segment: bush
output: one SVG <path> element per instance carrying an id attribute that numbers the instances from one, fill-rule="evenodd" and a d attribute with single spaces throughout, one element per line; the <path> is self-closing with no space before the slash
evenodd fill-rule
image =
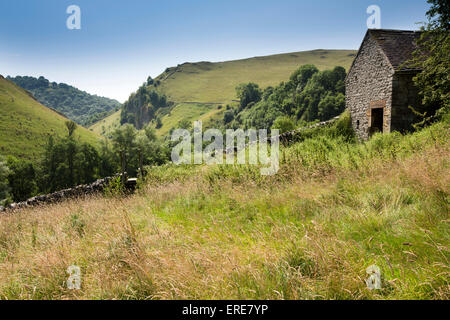
<path id="1" fill-rule="evenodd" d="M 108 185 L 104 190 L 104 192 L 105 196 L 109 197 L 113 197 L 120 196 L 124 195 L 126 190 L 124 185 L 120 176 L 116 176 L 118 177 L 113 178 Z"/>
<path id="2" fill-rule="evenodd" d="M 278 117 L 274 122 L 272 129 L 279 129 L 281 134 L 286 132 L 293 131 L 295 128 L 294 122 L 288 117 L 286 116 L 280 116 L 282 117 Z"/>

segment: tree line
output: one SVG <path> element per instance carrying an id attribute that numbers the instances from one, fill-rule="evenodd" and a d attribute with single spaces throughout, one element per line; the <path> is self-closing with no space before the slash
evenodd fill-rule
<path id="1" fill-rule="evenodd" d="M 345 108 L 345 82 L 346 72 L 343 67 L 336 67 L 332 70 L 319 71 L 315 65 L 303 65 L 291 75 L 289 81 L 280 83 L 277 87 L 268 87 L 263 90 L 255 83 L 246 83 L 236 86 L 236 95 L 240 102 L 236 107 L 227 106 L 223 119 L 224 127 L 233 128 L 253 128 L 260 129 L 273 127 L 285 131 L 299 125 L 318 120 L 327 120 L 342 113 Z"/>
<path id="2" fill-rule="evenodd" d="M 127 124 L 118 128 L 113 132 L 111 141 L 105 139 L 99 142 L 99 146 L 95 147 L 87 143 L 81 142 L 76 135 L 77 124 L 72 121 L 66 121 L 67 135 L 62 138 L 49 137 L 42 158 L 34 162 L 9 156 L 5 158 L 0 158 L 0 206 L 7 203 L 23 201 L 39 194 L 45 194 L 83 184 L 91 183 L 97 179 L 113 175 L 122 172 L 132 176 L 145 175 L 144 167 L 150 165 L 160 165 L 168 161 L 170 154 L 169 147 L 164 145 L 156 136 L 153 129 L 148 126 L 139 132 L 132 124 Z"/>

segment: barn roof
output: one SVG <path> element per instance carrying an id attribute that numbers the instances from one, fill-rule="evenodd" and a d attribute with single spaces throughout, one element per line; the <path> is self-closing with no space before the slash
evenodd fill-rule
<path id="1" fill-rule="evenodd" d="M 372 38 L 376 41 L 388 59 L 395 71 L 398 71 L 407 69 L 411 69 L 404 65 L 403 64 L 412 58 L 412 53 L 418 48 L 416 42 L 422 33 L 419 31 L 396 30 L 378 29 L 369 29 L 368 32 Z"/>

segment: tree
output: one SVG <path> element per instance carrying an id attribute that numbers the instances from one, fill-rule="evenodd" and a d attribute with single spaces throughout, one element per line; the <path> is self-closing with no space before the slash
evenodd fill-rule
<path id="1" fill-rule="evenodd" d="M 77 129 L 77 124 L 73 121 L 66 121 L 65 124 L 68 130 L 68 136 L 71 137 L 76 129 Z"/>
<path id="2" fill-rule="evenodd" d="M 236 88 L 236 92 L 237 96 L 240 100 L 240 110 L 244 109 L 249 104 L 252 102 L 257 102 L 261 100 L 262 92 L 258 85 L 254 83 L 250 83 L 244 84 L 246 83 L 242 84 L 239 84 Z"/>
<path id="3" fill-rule="evenodd" d="M 184 119 L 179 122 L 178 127 L 179 129 L 183 129 L 190 130 L 192 128 L 192 124 L 191 121 L 187 120 L 188 119 Z"/>
<path id="4" fill-rule="evenodd" d="M 428 22 L 418 43 L 418 49 L 414 54 L 413 60 L 409 62 L 423 70 L 414 79 L 415 83 L 419 89 L 420 93 L 423 97 L 423 103 L 429 115 L 439 109 L 438 114 L 442 115 L 449 112 L 450 106 L 450 79 L 448 76 L 450 73 L 450 58 L 449 54 L 450 50 L 450 3 L 446 0 L 427 0 L 431 5 L 431 9 L 427 12 Z"/>
<path id="5" fill-rule="evenodd" d="M 431 7 L 427 13 L 429 20 L 429 28 L 433 30 L 439 29 L 445 31 L 450 31 L 450 3 L 446 0 L 427 0 L 431 5 Z"/>
<path id="6" fill-rule="evenodd" d="M 99 171 L 99 175 L 102 177 L 106 177 L 114 175 L 117 171 L 117 165 L 115 165 L 118 161 L 117 162 L 117 157 L 110 145 L 108 140 L 106 139 L 105 139 L 100 141 L 100 156 Z"/>
<path id="7" fill-rule="evenodd" d="M 318 73 L 319 71 L 316 66 L 309 64 L 302 66 L 298 69 L 290 76 L 290 80 L 293 81 L 293 82 L 297 89 L 297 91 L 301 91 L 314 74 Z"/>
<path id="8" fill-rule="evenodd" d="M 9 191 L 8 178 L 7 180 L 10 171 L 5 162 L 0 158 L 0 205 L 4 205 L 8 200 L 9 196 Z"/>
<path id="9" fill-rule="evenodd" d="M 37 191 L 36 176 L 36 172 L 32 163 L 28 161 L 16 159 L 15 157 L 9 156 L 7 162 L 9 169 L 8 180 L 10 188 L 10 192 L 15 202 L 23 201 L 32 197 Z"/>
<path id="10" fill-rule="evenodd" d="M 341 114 L 345 109 L 345 97 L 341 92 L 335 95 L 329 91 L 326 96 L 319 102 L 318 109 L 318 116 L 320 120 L 328 120 Z"/>
<path id="11" fill-rule="evenodd" d="M 121 170 L 122 175 L 124 175 L 128 168 L 133 156 L 133 150 L 135 147 L 135 140 L 137 132 L 133 125 L 129 124 L 125 124 L 115 130 L 112 134 L 113 147 L 115 151 L 119 154 Z"/>
<path id="12" fill-rule="evenodd" d="M 144 128 L 146 126 L 148 119 L 153 119 L 158 109 L 166 107 L 171 104 L 167 101 L 167 97 L 163 94 L 159 93 L 155 88 L 155 86 L 147 86 L 146 83 L 138 89 L 136 93 L 131 94 L 128 100 L 122 105 L 121 117 L 120 124 L 131 123 L 138 129 Z"/>
<path id="13" fill-rule="evenodd" d="M 156 129 L 160 129 L 161 128 L 163 124 L 160 116 L 159 116 L 157 117 L 156 118 L 156 123 L 155 127 Z"/>
<path id="14" fill-rule="evenodd" d="M 69 185 L 72 186 L 74 185 L 74 159 L 75 155 L 77 152 L 77 145 L 73 137 L 73 134 L 77 128 L 77 126 L 75 122 L 71 121 L 66 121 L 65 124 L 68 130 L 68 137 L 65 141 L 67 152 L 68 163 L 69 171 Z"/>
<path id="15" fill-rule="evenodd" d="M 272 129 L 279 129 L 281 134 L 287 132 L 293 131 L 295 128 L 294 122 L 288 117 L 286 116 L 280 116 L 275 120 L 273 124 Z"/>
<path id="16" fill-rule="evenodd" d="M 156 136 L 153 130 L 150 126 L 147 126 L 144 131 L 141 131 L 137 134 L 136 139 L 136 150 L 138 155 L 139 167 L 139 171 L 142 178 L 144 175 L 144 169 L 143 171 L 144 163 L 144 157 L 149 153 L 151 148 L 152 148 L 152 141 L 153 143 L 155 139 L 156 141 Z"/>
<path id="17" fill-rule="evenodd" d="M 231 122 L 232 120 L 233 122 L 234 116 L 234 112 L 232 110 L 228 110 L 226 111 L 225 111 L 224 115 L 224 119 L 223 119 L 225 124 L 227 124 Z"/>
<path id="18" fill-rule="evenodd" d="M 102 162 L 96 148 L 88 144 L 82 143 L 72 137 L 61 139 L 55 141 L 52 136 L 49 138 L 37 178 L 40 192 L 48 193 L 74 186 L 80 184 L 84 184 L 92 182 L 100 176 Z"/>
<path id="19" fill-rule="evenodd" d="M 99 170 L 100 158 L 99 154 L 95 148 L 87 143 L 82 143 L 78 148 L 75 159 L 75 165 L 76 177 L 75 184 L 86 184 L 97 179 L 99 176 Z"/>
<path id="20" fill-rule="evenodd" d="M 287 119 L 292 119 L 293 123 L 297 120 L 301 120 L 307 122 L 311 122 L 317 120 L 327 120 L 337 115 L 342 112 L 345 106 L 344 96 L 345 92 L 345 82 L 346 72 L 343 67 L 336 67 L 332 70 L 325 70 L 320 72 L 314 65 L 307 65 L 301 67 L 293 72 L 289 81 L 280 83 L 277 87 L 268 87 L 263 91 L 261 100 L 248 102 L 247 93 L 252 90 L 253 86 L 246 84 L 240 85 L 237 90 L 241 96 L 241 107 L 235 112 L 224 113 L 223 122 L 224 127 L 229 128 L 235 128 L 239 127 L 263 129 L 272 127 L 277 119 L 280 118 L 275 126 L 288 125 Z M 245 104 L 245 109 L 241 108 Z"/>

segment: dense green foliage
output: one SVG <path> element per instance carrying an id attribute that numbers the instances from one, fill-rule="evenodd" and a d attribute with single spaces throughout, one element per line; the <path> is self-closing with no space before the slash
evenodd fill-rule
<path id="1" fill-rule="evenodd" d="M 66 136 L 62 137 L 49 136 L 43 155 L 33 161 L 17 158 L 13 156 L 8 156 L 7 161 L 0 161 L 0 205 L 13 201 L 17 202 L 26 200 L 36 195 L 49 193 L 83 184 L 88 184 L 100 178 L 114 175 L 120 171 L 127 172 L 129 176 L 135 176 L 139 173 L 144 175 L 144 166 L 159 165 L 167 162 L 170 156 L 169 145 L 158 140 L 153 129 L 149 126 L 140 131 L 136 130 L 133 125 L 127 124 L 118 128 L 113 132 L 112 143 L 105 139 L 100 141 L 100 148 L 95 148 L 90 144 L 82 141 L 75 133 L 79 129 L 73 121 L 66 121 Z"/>
<path id="2" fill-rule="evenodd" d="M 449 18 L 450 7 L 449 2 L 445 0 L 427 0 L 432 5 L 427 14 L 429 20 L 419 41 L 419 48 L 415 53 L 413 61 L 416 66 L 424 70 L 415 77 L 415 82 L 423 96 L 423 102 L 428 112 L 424 117 L 428 118 L 433 115 L 434 111 L 440 109 L 439 115 L 447 114 L 450 109 L 450 24 Z"/>
<path id="3" fill-rule="evenodd" d="M 280 133 L 283 133 L 291 131 L 295 129 L 295 125 L 293 121 L 289 117 L 285 116 L 279 116 L 274 122 L 272 128 L 280 130 Z"/>
<path id="4" fill-rule="evenodd" d="M 9 173 L 9 170 L 5 162 L 5 160 L 4 162 L 0 156 L 0 205 L 3 205 L 6 200 L 8 199 L 9 195 L 9 186 L 7 178 Z"/>
<path id="5" fill-rule="evenodd" d="M 240 106 L 239 111 L 247 107 L 250 103 L 254 103 L 258 102 L 261 98 L 262 92 L 258 85 L 254 83 L 250 83 L 246 84 L 241 84 L 236 87 L 236 93 L 237 97 L 240 101 Z"/>
<path id="6" fill-rule="evenodd" d="M 170 151 L 167 145 L 157 139 L 153 128 L 149 124 L 142 131 L 137 131 L 132 124 L 125 124 L 115 130 L 112 134 L 113 150 L 119 156 L 121 172 L 133 176 L 139 174 L 144 175 L 144 166 L 153 165 L 160 165 L 169 161 Z"/>
<path id="7" fill-rule="evenodd" d="M 88 144 L 82 142 L 73 136 L 73 128 L 70 122 L 68 122 L 68 135 L 64 138 L 56 140 L 51 136 L 48 140 L 45 153 L 39 168 L 39 172 L 37 181 L 40 193 L 47 193 L 78 185 L 90 183 L 101 177 L 110 176 L 117 172 L 117 159 L 102 145 L 100 152 L 95 148 Z"/>
<path id="8" fill-rule="evenodd" d="M 10 189 L 10 193 L 12 197 L 15 201 L 23 201 L 31 197 L 36 194 L 38 190 L 37 188 L 36 171 L 32 162 L 27 160 L 18 159 L 12 156 L 8 156 L 7 165 L 9 169 L 9 173 L 7 177 Z"/>
<path id="9" fill-rule="evenodd" d="M 345 82 L 346 73 L 344 67 L 336 67 L 332 70 L 319 71 L 314 65 L 303 65 L 291 75 L 290 80 L 282 83 L 276 87 L 268 87 L 263 91 L 256 85 L 252 83 L 239 85 L 236 89 L 240 102 L 239 107 L 225 112 L 223 120 L 224 124 L 230 127 L 261 128 L 269 128 L 274 124 L 275 120 L 281 117 L 286 125 L 286 116 L 295 124 L 299 124 L 319 120 L 327 120 L 342 113 L 345 108 Z"/>
<path id="10" fill-rule="evenodd" d="M 167 107 L 171 105 L 164 94 L 160 94 L 156 89 L 156 84 L 150 76 L 149 79 L 135 93 L 131 94 L 128 100 L 123 104 L 121 113 L 120 122 L 122 124 L 128 123 L 134 125 L 136 128 L 141 129 L 151 120 L 155 118 L 156 112 L 161 108 Z"/>
<path id="11" fill-rule="evenodd" d="M 36 78 L 27 76 L 17 76 L 15 77 L 7 77 L 7 79 L 15 83 L 19 86 L 32 93 L 35 98 L 41 103 L 63 114 L 68 118 L 84 126 L 88 126 L 102 119 L 120 108 L 120 103 L 116 100 L 89 94 L 65 83 L 61 83 L 51 82 L 43 77 Z"/>
<path id="12" fill-rule="evenodd" d="M 68 132 L 67 136 L 61 138 L 50 136 L 46 145 L 44 154 L 33 162 L 29 160 L 17 158 L 9 155 L 6 162 L 0 162 L 0 199 L 17 202 L 26 200 L 36 195 L 49 193 L 78 185 L 90 183 L 99 178 L 114 175 L 118 170 L 118 158 L 106 141 L 102 143 L 99 151 L 89 143 L 83 142 L 74 132 L 77 128 L 74 122 L 68 121 L 67 126 Z"/>

